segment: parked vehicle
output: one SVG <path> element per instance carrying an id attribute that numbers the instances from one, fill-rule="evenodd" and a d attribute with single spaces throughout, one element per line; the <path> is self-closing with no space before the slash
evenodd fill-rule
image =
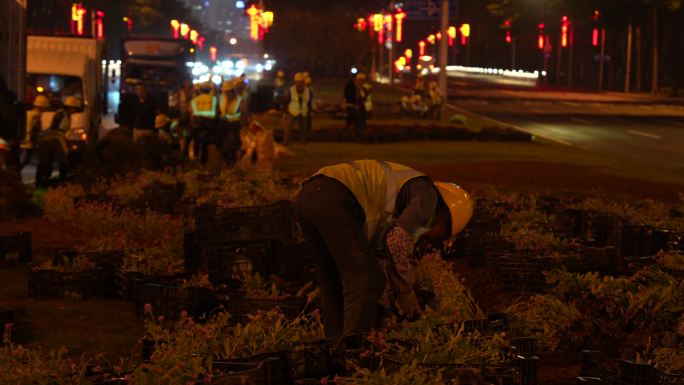
<path id="1" fill-rule="evenodd" d="M 189 41 L 159 38 L 129 37 L 123 39 L 122 48 L 122 69 L 120 91 L 120 104 L 116 119 L 118 124 L 126 125 L 130 123 L 136 98 L 135 89 L 136 85 L 143 84 L 147 86 L 148 95 L 153 98 L 160 112 L 172 118 L 176 118 L 178 114 L 179 92 L 185 79 L 191 79 L 190 69 L 186 63 L 194 62 L 194 50 Z"/>
<path id="2" fill-rule="evenodd" d="M 38 94 L 45 94 L 50 100 L 52 109 L 42 115 L 42 127 L 47 130 L 57 109 L 62 107 L 67 97 L 74 96 L 81 100 L 82 106 L 79 112 L 72 114 L 71 125 L 66 133 L 71 153 L 81 153 L 87 143 L 96 139 L 101 121 L 102 85 L 102 66 L 103 44 L 97 39 L 66 37 L 28 36 L 26 91 L 25 100 L 32 102 Z"/>

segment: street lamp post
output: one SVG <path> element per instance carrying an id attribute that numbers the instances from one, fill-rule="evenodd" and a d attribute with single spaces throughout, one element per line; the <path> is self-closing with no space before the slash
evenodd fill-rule
<path id="1" fill-rule="evenodd" d="M 447 75 L 446 71 L 448 56 L 448 39 L 444 37 L 448 36 L 449 20 L 449 14 L 450 0 L 441 0 L 441 26 L 440 31 L 443 38 L 439 40 L 439 69 L 440 67 L 439 76 L 439 85 L 440 91 L 445 101 L 447 100 Z"/>

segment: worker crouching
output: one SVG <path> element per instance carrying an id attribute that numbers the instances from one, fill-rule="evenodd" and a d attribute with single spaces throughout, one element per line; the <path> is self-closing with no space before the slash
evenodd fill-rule
<path id="1" fill-rule="evenodd" d="M 381 320 L 380 302 L 384 302 L 386 307 L 396 306 L 399 313 L 409 318 L 416 318 L 422 312 L 414 291 L 416 280 L 413 268 L 415 243 L 420 238 L 430 241 L 446 241 L 462 230 L 470 219 L 473 209 L 469 195 L 456 185 L 434 181 L 425 175 L 408 167 L 389 162 L 372 160 L 360 160 L 322 168 L 305 182 L 297 197 L 296 210 L 309 253 L 314 264 L 321 293 L 324 329 L 327 338 L 357 335 L 372 330 Z"/>

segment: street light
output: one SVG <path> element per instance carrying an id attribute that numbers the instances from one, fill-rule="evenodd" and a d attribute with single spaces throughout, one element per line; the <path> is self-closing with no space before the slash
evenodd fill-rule
<path id="1" fill-rule="evenodd" d="M 400 9 L 399 8 L 398 13 L 395 14 L 396 26 L 396 42 L 400 43 L 403 39 L 403 21 L 406 17 L 406 13 L 405 13 Z"/>
<path id="2" fill-rule="evenodd" d="M 170 23 L 173 30 L 173 34 L 175 39 L 179 39 L 180 33 L 180 23 L 179 21 L 174 19 Z"/>

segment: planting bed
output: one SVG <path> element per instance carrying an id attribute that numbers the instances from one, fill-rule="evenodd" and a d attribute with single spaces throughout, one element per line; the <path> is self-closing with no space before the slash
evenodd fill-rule
<path id="1" fill-rule="evenodd" d="M 684 306 L 684 259 L 680 234 L 684 233 L 681 208 L 642 202 L 625 205 L 593 199 L 573 200 L 479 191 L 474 219 L 456 242 L 456 248 L 444 253 L 452 262 L 431 251 L 421 259 L 418 270 L 421 297 L 429 308 L 418 322 L 408 323 L 390 316 L 384 330 L 342 341 L 321 341 L 323 336 L 313 275 L 297 233 L 290 202 L 298 182 L 265 182 L 230 173 L 216 175 L 147 173 L 142 177 L 100 183 L 108 190 L 104 199 L 93 199 L 94 187 L 67 186 L 47 192 L 46 216 L 57 224 L 80 228 L 90 236 L 78 249 L 59 251 L 30 265 L 28 285 L 31 296 L 118 297 L 131 303 L 145 327 L 146 364 L 136 356 L 111 365 L 96 357 L 84 357 L 82 362 L 54 353 L 26 350 L 12 343 L 0 352 L 0 378 L 14 384 L 49 376 L 57 384 L 200 384 L 276 384 L 325 380 L 343 384 L 411 383 L 420 384 L 464 383 L 536 384 L 553 377 L 548 369 L 579 377 L 578 356 L 583 349 L 601 350 L 615 359 L 640 361 L 628 370 L 646 370 L 651 384 L 679 383 L 676 373 L 684 371 Z M 138 202 L 151 183 L 184 187 L 168 189 L 168 199 L 182 201 L 182 211 L 144 205 L 129 211 L 127 202 Z M 615 381 L 615 375 L 604 371 L 601 382 Z M 88 366 L 101 365 L 96 374 Z"/>

